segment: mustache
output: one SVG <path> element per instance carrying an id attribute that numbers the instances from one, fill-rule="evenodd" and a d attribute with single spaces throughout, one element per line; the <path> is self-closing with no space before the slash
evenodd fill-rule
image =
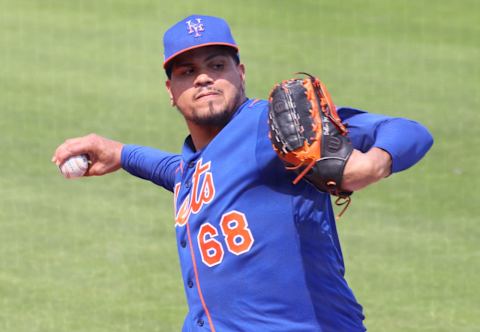
<path id="1" fill-rule="evenodd" d="M 211 94 L 222 94 L 223 92 L 223 90 L 212 87 L 202 87 L 201 89 L 200 87 L 196 93 L 195 92 L 194 99 L 197 99 L 203 96 Z"/>

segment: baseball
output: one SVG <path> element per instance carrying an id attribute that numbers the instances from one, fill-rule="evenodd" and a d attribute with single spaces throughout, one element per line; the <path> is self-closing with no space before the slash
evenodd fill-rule
<path id="1" fill-rule="evenodd" d="M 60 170 L 64 177 L 69 179 L 71 178 L 75 178 L 83 176 L 86 172 L 88 168 L 89 164 L 88 163 L 88 159 L 87 155 L 80 155 L 71 157 L 65 161 L 61 166 L 60 164 Z"/>

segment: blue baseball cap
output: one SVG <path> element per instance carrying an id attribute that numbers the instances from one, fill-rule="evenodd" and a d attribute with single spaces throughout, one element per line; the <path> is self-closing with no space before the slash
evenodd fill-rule
<path id="1" fill-rule="evenodd" d="M 220 18 L 211 16 L 199 15 L 192 15 L 175 24 L 165 32 L 163 40 L 164 44 L 164 61 L 163 66 L 165 70 L 172 59 L 177 56 L 185 52 L 196 48 L 215 45 L 226 46 L 233 48 L 238 53 L 238 47 L 232 35 L 227 22 Z"/>

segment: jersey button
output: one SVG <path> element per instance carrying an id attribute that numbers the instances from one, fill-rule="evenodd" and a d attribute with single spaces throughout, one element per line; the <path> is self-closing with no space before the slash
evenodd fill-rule
<path id="1" fill-rule="evenodd" d="M 197 323 L 201 328 L 204 324 L 204 320 L 203 319 L 199 319 L 197 322 Z"/>
<path id="2" fill-rule="evenodd" d="M 192 280 L 188 280 L 187 284 L 189 288 L 192 288 L 193 286 L 193 281 Z"/>
<path id="3" fill-rule="evenodd" d="M 187 181 L 185 185 L 187 187 L 185 188 L 190 188 L 192 184 L 191 180 Z"/>
<path id="4" fill-rule="evenodd" d="M 193 161 L 191 161 L 188 165 L 189 168 L 193 168 L 195 166 L 195 162 Z"/>
<path id="5" fill-rule="evenodd" d="M 186 241 L 185 240 L 181 240 L 180 244 L 182 248 L 185 248 L 186 246 Z"/>

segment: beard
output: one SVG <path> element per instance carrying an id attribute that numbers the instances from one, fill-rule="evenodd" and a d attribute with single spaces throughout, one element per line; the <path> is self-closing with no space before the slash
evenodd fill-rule
<path id="1" fill-rule="evenodd" d="M 233 115 L 243 101 L 242 98 L 243 94 L 240 93 L 236 95 L 231 107 L 228 103 L 222 104 L 216 104 L 212 101 L 208 101 L 208 110 L 205 112 L 199 112 L 195 111 L 186 119 L 200 126 L 206 126 L 211 127 L 222 128 L 226 126 L 231 119 Z"/>
<path id="2" fill-rule="evenodd" d="M 223 105 L 215 106 L 211 100 L 208 104 L 208 112 L 203 114 L 199 114 L 195 111 L 190 120 L 194 123 L 201 126 L 224 127 L 230 120 L 235 110 L 236 109 L 229 109 L 229 106 Z"/>

